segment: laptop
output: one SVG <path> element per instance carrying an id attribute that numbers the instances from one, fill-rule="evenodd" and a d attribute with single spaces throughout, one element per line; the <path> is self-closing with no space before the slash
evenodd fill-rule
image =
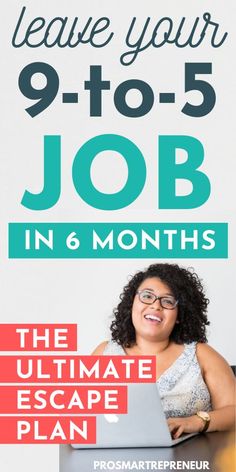
<path id="1" fill-rule="evenodd" d="M 158 447 L 168 447 L 173 446 L 197 434 L 198 433 L 185 434 L 177 439 L 172 439 L 167 423 L 162 406 L 156 382 L 148 384 L 129 384 L 127 389 L 128 401 L 128 414 L 103 414 L 97 415 L 97 444 L 74 444 L 70 445 L 76 449 L 111 448 Z"/>

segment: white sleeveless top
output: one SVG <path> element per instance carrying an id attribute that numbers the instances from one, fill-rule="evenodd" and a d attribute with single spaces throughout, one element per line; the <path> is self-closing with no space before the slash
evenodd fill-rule
<path id="1" fill-rule="evenodd" d="M 194 342 L 190 344 L 185 344 L 184 350 L 180 356 L 174 362 L 158 379 L 157 384 L 163 407 L 166 417 L 181 417 L 194 415 L 198 410 L 209 411 L 211 410 L 211 403 L 210 394 L 201 374 L 201 369 L 196 356 L 196 343 Z M 109 341 L 104 351 L 103 355 L 126 355 L 124 349 L 114 341 Z"/>

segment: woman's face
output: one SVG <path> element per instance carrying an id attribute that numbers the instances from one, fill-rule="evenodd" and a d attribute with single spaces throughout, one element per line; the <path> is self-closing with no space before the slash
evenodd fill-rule
<path id="1" fill-rule="evenodd" d="M 156 300 L 151 304 L 147 304 L 140 301 L 138 293 L 135 294 L 132 309 L 132 320 L 136 333 L 136 337 L 138 336 L 151 341 L 162 341 L 168 339 L 177 321 L 178 305 L 174 309 L 163 308 L 160 303 L 160 300 Z M 138 291 L 147 291 L 144 295 L 144 300 L 149 301 L 151 293 L 159 297 L 167 297 L 167 302 L 169 297 L 174 297 L 173 293 L 168 285 L 167 285 L 158 278 L 154 277 L 152 278 L 148 278 L 143 281 L 138 288 Z"/>

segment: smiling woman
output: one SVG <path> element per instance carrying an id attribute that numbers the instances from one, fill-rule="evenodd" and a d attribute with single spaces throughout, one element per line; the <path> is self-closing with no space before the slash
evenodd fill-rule
<path id="1" fill-rule="evenodd" d="M 147 341 L 154 342 L 158 339 L 158 341 L 166 343 L 169 338 L 177 320 L 177 306 L 178 300 L 176 300 L 168 286 L 160 280 L 155 278 L 146 278 L 141 284 L 134 299 L 132 310 L 132 323 L 135 329 L 136 337 L 136 341 L 142 342 L 145 338 Z M 160 294 L 159 296 L 155 295 L 156 293 Z"/>
<path id="2" fill-rule="evenodd" d="M 157 355 L 156 381 L 169 427 L 174 438 L 178 438 L 183 433 L 224 430 L 232 429 L 234 425 L 234 377 L 228 364 L 216 351 L 207 345 L 206 327 L 209 323 L 206 314 L 209 301 L 205 296 L 203 286 L 196 273 L 189 269 L 182 268 L 175 264 L 152 264 L 146 271 L 137 272 L 124 288 L 119 305 L 114 311 L 114 319 L 111 325 L 112 340 L 99 345 L 93 354 L 118 355 Z"/>

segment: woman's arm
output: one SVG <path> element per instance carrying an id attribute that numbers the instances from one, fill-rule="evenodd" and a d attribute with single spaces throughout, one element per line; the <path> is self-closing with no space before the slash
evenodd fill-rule
<path id="1" fill-rule="evenodd" d="M 202 370 L 202 374 L 211 396 L 212 410 L 209 414 L 210 416 L 210 423 L 207 431 L 226 431 L 234 428 L 235 422 L 235 379 L 232 370 L 223 357 L 212 348 L 206 344 L 199 344 L 197 346 L 197 356 L 199 364 Z M 201 418 L 196 415 L 193 416 L 184 418 L 169 418 L 168 421 L 169 428 L 172 433 L 174 438 L 178 438 L 183 432 L 199 432 L 204 428 L 204 424 Z"/>
<path id="2" fill-rule="evenodd" d="M 232 369 L 221 355 L 212 348 L 206 344 L 198 344 L 197 349 L 197 357 L 202 370 L 203 377 L 210 393 L 212 406 L 212 412 L 210 412 L 211 421 L 209 426 L 208 431 L 222 431 L 232 429 L 235 424 L 235 378 Z"/>

